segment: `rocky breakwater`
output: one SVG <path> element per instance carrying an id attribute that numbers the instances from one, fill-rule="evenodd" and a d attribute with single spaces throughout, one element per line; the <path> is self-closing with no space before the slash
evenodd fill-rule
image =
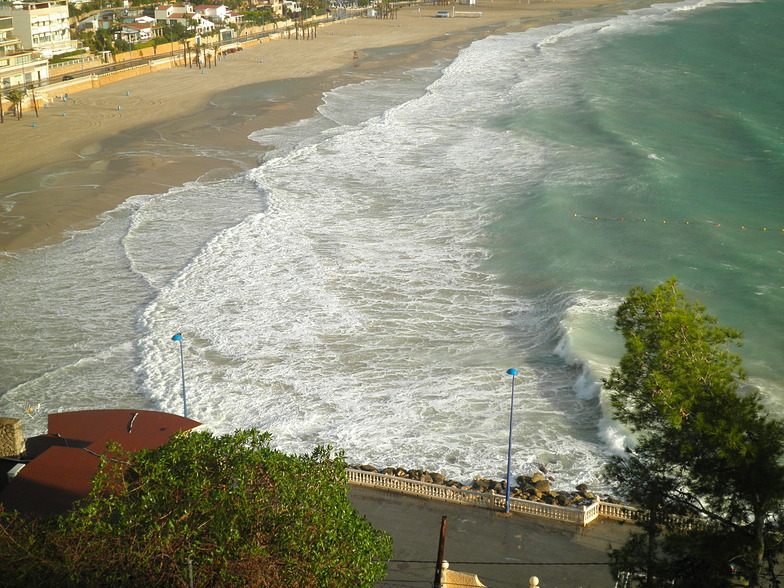
<path id="1" fill-rule="evenodd" d="M 572 491 L 555 490 L 551 487 L 554 480 L 543 473 L 537 472 L 530 476 L 521 475 L 516 478 L 517 486 L 513 486 L 510 492 L 510 497 L 561 506 L 581 507 L 589 505 L 600 499 L 605 502 L 614 503 L 621 502 L 607 495 L 599 496 L 590 491 L 587 485 L 581 483 Z M 390 467 L 378 469 L 370 465 L 351 465 L 349 468 L 375 473 L 466 490 L 477 492 L 505 495 L 506 491 L 506 480 L 499 481 L 479 477 L 468 484 L 453 480 L 447 479 L 440 473 L 416 469 L 409 469 Z"/>

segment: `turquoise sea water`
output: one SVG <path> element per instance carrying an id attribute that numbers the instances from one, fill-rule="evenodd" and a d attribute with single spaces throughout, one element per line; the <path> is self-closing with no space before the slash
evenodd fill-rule
<path id="1" fill-rule="evenodd" d="M 774 412 L 784 415 L 782 287 L 784 148 L 784 43 L 777 26 L 784 18 L 784 2 L 663 4 L 622 15 L 490 37 L 464 50 L 454 62 L 411 72 L 406 76 L 358 83 L 326 93 L 318 118 L 258 134 L 257 141 L 277 147 L 261 166 L 236 179 L 204 179 L 163 195 L 139 195 L 103 217 L 101 227 L 75 234 L 65 243 L 0 259 L 2 323 L 0 327 L 0 415 L 26 415 L 27 431 L 42 432 L 47 411 L 111 407 L 181 410 L 178 350 L 170 335 L 183 331 L 190 414 L 219 432 L 253 426 L 271 431 L 282 450 L 301 452 L 323 443 L 344 449 L 351 461 L 434 469 L 458 479 L 505 475 L 510 383 L 505 369 L 518 368 L 513 460 L 516 473 L 528 473 L 543 462 L 562 488 L 581 482 L 602 487 L 596 475 L 607 454 L 621 449 L 625 434 L 612 423 L 598 380 L 618 358 L 622 343 L 612 331 L 612 312 L 632 284 L 651 286 L 673 275 L 724 324 L 745 331 L 744 364 Z"/>

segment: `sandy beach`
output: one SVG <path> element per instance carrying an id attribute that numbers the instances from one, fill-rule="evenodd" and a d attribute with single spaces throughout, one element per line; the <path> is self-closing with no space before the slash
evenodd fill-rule
<path id="1" fill-rule="evenodd" d="M 92 226 L 97 216 L 135 194 L 157 194 L 209 173 L 235 172 L 253 165 L 264 157 L 265 147 L 247 138 L 251 132 L 311 117 L 324 91 L 348 82 L 404 70 L 454 56 L 458 50 L 475 39 L 504 30 L 519 30 L 560 20 L 577 20 L 608 10 L 625 10 L 633 6 L 624 3 L 604 4 L 599 0 L 564 0 L 524 3 L 513 0 L 488 0 L 466 7 L 483 14 L 478 18 L 435 18 L 436 11 L 446 7 L 430 5 L 400 9 L 397 19 L 356 18 L 332 23 L 320 28 L 315 39 L 280 39 L 255 45 L 229 56 L 211 69 L 177 67 L 69 95 L 67 101 L 54 100 L 36 116 L 31 110 L 20 121 L 8 115 L 2 127 L 3 160 L 0 177 L 3 211 L 0 220 L 0 251 L 12 251 L 58 241 L 66 231 Z M 148 156 L 150 142 L 168 155 Z"/>

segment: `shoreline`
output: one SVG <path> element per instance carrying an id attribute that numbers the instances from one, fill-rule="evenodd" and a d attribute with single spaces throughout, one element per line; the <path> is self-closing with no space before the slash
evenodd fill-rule
<path id="1" fill-rule="evenodd" d="M 0 224 L 0 252 L 12 252 L 62 242 L 69 232 L 96 226 L 102 213 L 110 211 L 132 196 L 162 193 L 208 174 L 240 173 L 262 162 L 269 148 L 248 138 L 251 133 L 292 123 L 314 116 L 325 92 L 346 84 L 372 78 L 394 76 L 415 68 L 453 59 L 460 50 L 474 41 L 495 34 L 525 30 L 537 26 L 620 13 L 651 4 L 647 2 L 607 2 L 603 0 L 568 0 L 529 4 L 507 0 L 494 0 L 470 6 L 484 15 L 480 18 L 434 18 L 437 5 L 402 8 L 396 20 L 365 18 L 337 21 L 321 28 L 314 40 L 281 39 L 254 45 L 228 57 L 213 68 L 202 70 L 179 67 L 131 78 L 71 95 L 65 103 L 53 102 L 35 118 L 31 111 L 19 121 L 9 116 L 0 128 L 7 151 L 0 175 L 0 192 L 4 195 Z"/>

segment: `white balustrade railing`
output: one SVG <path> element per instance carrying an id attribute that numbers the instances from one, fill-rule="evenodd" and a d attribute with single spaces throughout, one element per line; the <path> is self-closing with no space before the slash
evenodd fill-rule
<path id="1" fill-rule="evenodd" d="M 380 488 L 400 493 L 497 510 L 505 510 L 505 497 L 497 494 L 479 492 L 382 474 L 349 468 L 346 470 L 348 483 L 367 487 Z M 586 525 L 600 516 L 611 518 L 623 517 L 623 507 L 609 511 L 613 514 L 605 514 L 601 508 L 605 506 L 620 507 L 618 505 L 595 502 L 588 506 L 576 507 L 561 506 L 515 498 L 510 498 L 510 511 L 535 516 L 577 524 Z M 624 520 L 630 520 L 627 516 Z"/>
<path id="2" fill-rule="evenodd" d="M 598 502 L 598 514 L 603 517 L 615 520 L 628 521 L 633 521 L 639 512 L 637 508 L 630 506 L 612 503 Z"/>
<path id="3" fill-rule="evenodd" d="M 347 482 L 356 485 L 388 490 L 404 494 L 434 499 L 452 503 L 470 505 L 495 510 L 505 510 L 505 496 L 492 493 L 485 493 L 448 486 L 355 469 L 346 468 Z M 598 518 L 632 522 L 644 518 L 645 512 L 635 507 L 598 500 L 586 506 L 561 506 L 515 498 L 510 498 L 510 511 L 585 526 Z M 669 523 L 679 525 L 685 528 L 703 528 L 709 524 L 705 519 L 671 515 Z"/>

